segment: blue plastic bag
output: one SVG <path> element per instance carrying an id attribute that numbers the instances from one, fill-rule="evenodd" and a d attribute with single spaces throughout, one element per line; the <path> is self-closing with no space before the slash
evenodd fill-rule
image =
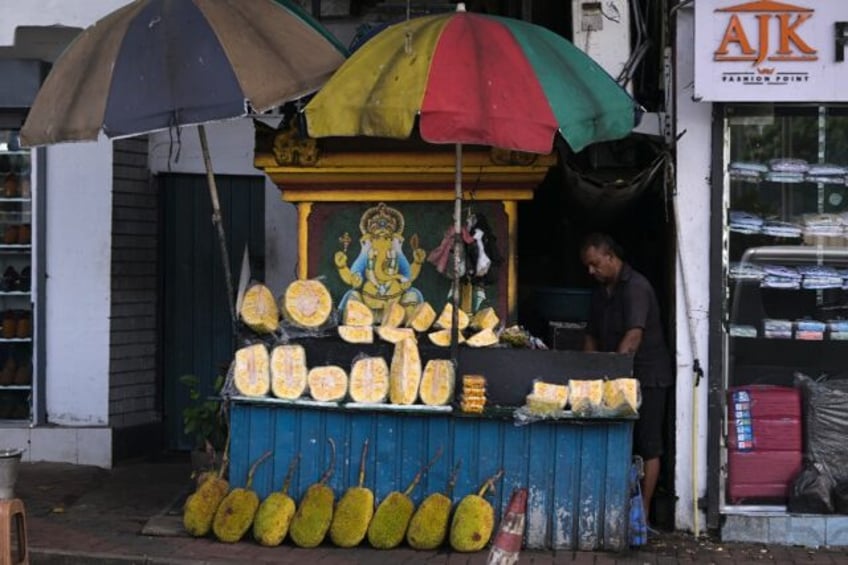
<path id="1" fill-rule="evenodd" d="M 629 519 L 630 517 L 630 545 L 633 547 L 645 545 L 648 541 L 648 531 L 641 490 L 639 468 L 635 462 L 631 467 L 630 480 L 631 494 Z"/>

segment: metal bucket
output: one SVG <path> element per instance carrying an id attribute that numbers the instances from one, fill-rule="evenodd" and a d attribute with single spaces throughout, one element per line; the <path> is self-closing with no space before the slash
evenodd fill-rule
<path id="1" fill-rule="evenodd" d="M 14 498 L 14 488 L 17 478 L 19 464 L 24 450 L 22 449 L 0 449 L 0 499 L 10 499 Z"/>

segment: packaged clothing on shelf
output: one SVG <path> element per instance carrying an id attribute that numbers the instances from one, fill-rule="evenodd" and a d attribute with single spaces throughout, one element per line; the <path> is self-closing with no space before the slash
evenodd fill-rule
<path id="1" fill-rule="evenodd" d="M 729 164 L 728 170 L 732 172 L 741 172 L 746 171 L 764 173 L 769 171 L 769 167 L 765 164 L 757 162 L 743 161 L 734 161 Z"/>
<path id="2" fill-rule="evenodd" d="M 795 333 L 795 339 L 802 341 L 820 341 L 824 340 L 824 332 L 811 331 L 807 331 L 797 330 Z"/>
<path id="3" fill-rule="evenodd" d="M 844 176 L 848 175 L 848 168 L 840 165 L 825 163 L 816 163 L 809 165 L 807 172 L 808 175 L 833 176 Z"/>
<path id="4" fill-rule="evenodd" d="M 820 227 L 839 226 L 841 227 L 845 225 L 841 216 L 837 214 L 821 213 L 811 213 L 801 215 L 802 223 L 805 227 Z"/>
<path id="5" fill-rule="evenodd" d="M 760 281 L 765 274 L 762 268 L 758 265 L 750 263 L 740 262 L 734 262 L 729 265 L 728 277 L 738 280 Z"/>
<path id="6" fill-rule="evenodd" d="M 827 326 L 825 323 L 818 320 L 802 319 L 795 321 L 795 326 L 797 330 L 802 331 L 820 332 L 824 332 Z"/>
<path id="7" fill-rule="evenodd" d="M 731 180 L 752 183 L 759 183 L 762 179 L 762 173 L 754 171 L 742 170 L 738 170 L 734 171 L 730 171 L 729 174 Z"/>
<path id="8" fill-rule="evenodd" d="M 758 227 L 763 225 L 764 219 L 759 215 L 744 211 L 732 210 L 729 213 L 729 221 L 731 225 Z"/>
<path id="9" fill-rule="evenodd" d="M 730 324 L 729 329 L 729 334 L 731 337 L 750 338 L 754 338 L 758 337 L 758 332 L 756 327 L 752 325 L 736 324 Z"/>
<path id="10" fill-rule="evenodd" d="M 805 181 L 811 183 L 834 185 L 846 185 L 846 180 L 844 176 L 817 175 L 813 175 L 809 173 L 805 174 Z"/>
<path id="11" fill-rule="evenodd" d="M 769 264 L 767 265 L 763 265 L 763 269 L 766 275 L 769 275 L 782 278 L 800 280 L 802 277 L 801 273 L 795 268 L 779 265 Z"/>
<path id="12" fill-rule="evenodd" d="M 804 276 L 802 282 L 802 288 L 811 290 L 834 289 L 841 289 L 844 281 L 841 277 L 809 276 Z"/>
<path id="13" fill-rule="evenodd" d="M 802 229 L 800 225 L 790 222 L 775 220 L 767 220 L 762 224 L 761 232 L 766 235 L 777 237 L 797 238 L 802 236 Z"/>
<path id="14" fill-rule="evenodd" d="M 793 336 L 793 323 L 791 320 L 777 319 L 763 319 L 763 325 L 764 329 L 763 334 L 765 338 L 774 339 L 791 339 Z"/>
<path id="15" fill-rule="evenodd" d="M 809 170 L 810 166 L 806 160 L 794 158 L 775 158 L 777 159 L 772 159 L 768 162 L 769 170 L 774 172 L 797 173 L 805 173 Z"/>
<path id="16" fill-rule="evenodd" d="M 805 181 L 805 177 L 803 173 L 781 172 L 774 172 L 774 171 L 766 174 L 764 178 L 766 181 L 778 183 L 801 183 Z"/>
<path id="17" fill-rule="evenodd" d="M 801 278 L 791 278 L 772 275 L 765 275 L 759 284 L 761 288 L 792 290 L 798 290 L 801 286 Z"/>
<path id="18" fill-rule="evenodd" d="M 827 320 L 827 329 L 831 332 L 848 332 L 848 320 L 836 319 L 832 320 Z"/>
<path id="19" fill-rule="evenodd" d="M 829 340 L 840 341 L 844 341 L 848 340 L 848 331 L 830 331 L 829 336 Z"/>

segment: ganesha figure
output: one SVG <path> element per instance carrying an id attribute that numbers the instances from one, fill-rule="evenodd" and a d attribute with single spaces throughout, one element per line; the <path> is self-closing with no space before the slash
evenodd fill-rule
<path id="1" fill-rule="evenodd" d="M 425 250 L 418 247 L 418 234 L 411 236 L 409 241 L 412 252 L 412 262 L 408 260 L 403 250 L 404 217 L 399 211 L 381 203 L 364 211 L 360 221 L 360 251 L 353 263 L 348 265 L 347 249 L 351 238 L 346 234 L 340 238 L 344 249 L 335 253 L 334 262 L 340 277 L 351 289 L 346 292 L 340 303 L 341 309 L 351 297 L 362 301 L 374 311 L 376 319 L 380 320 L 386 305 L 396 301 L 408 308 L 423 301 L 422 293 L 411 284 L 418 277 L 427 254 Z"/>

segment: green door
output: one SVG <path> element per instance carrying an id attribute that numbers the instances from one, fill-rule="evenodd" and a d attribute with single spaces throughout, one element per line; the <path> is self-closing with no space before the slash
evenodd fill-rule
<path id="1" fill-rule="evenodd" d="M 212 212 L 206 177 L 202 175 L 160 174 L 163 234 L 162 265 L 163 329 L 162 358 L 166 445 L 171 449 L 192 449 L 194 440 L 182 434 L 182 413 L 188 402 L 188 389 L 178 381 L 182 375 L 195 375 L 200 381 L 203 395 L 212 395 L 216 375 L 225 374 L 233 356 L 234 348 L 219 245 L 211 217 Z M 245 246 L 249 247 L 253 277 L 262 281 L 264 273 L 264 177 L 217 175 L 216 179 L 235 288 L 238 284 L 238 275 Z"/>

